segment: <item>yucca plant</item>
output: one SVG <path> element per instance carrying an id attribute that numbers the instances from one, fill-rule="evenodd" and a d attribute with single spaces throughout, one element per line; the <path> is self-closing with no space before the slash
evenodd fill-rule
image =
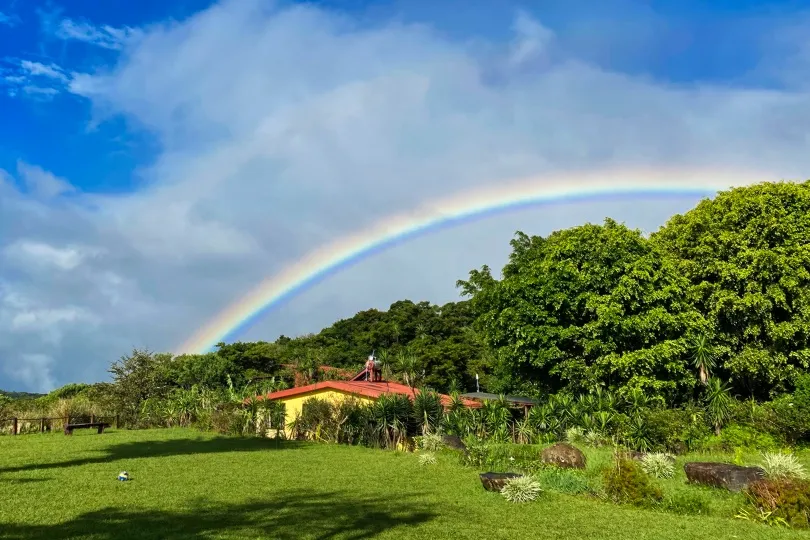
<path id="1" fill-rule="evenodd" d="M 675 470 L 670 455 L 660 452 L 659 452 L 645 454 L 641 461 L 641 468 L 646 473 L 657 478 L 673 478 Z"/>
<path id="2" fill-rule="evenodd" d="M 806 479 L 807 475 L 805 468 L 798 460 L 794 454 L 785 452 L 769 452 L 763 454 L 763 461 L 761 465 L 767 477 L 776 479 L 781 478 Z"/>
<path id="3" fill-rule="evenodd" d="M 413 405 L 414 421 L 423 435 L 436 432 L 440 429 L 443 416 L 443 408 L 440 397 L 435 391 L 421 391 L 414 396 Z"/>
<path id="4" fill-rule="evenodd" d="M 518 444 L 531 444 L 536 437 L 536 433 L 532 425 L 527 418 L 515 423 L 515 439 Z"/>
<path id="5" fill-rule="evenodd" d="M 520 477 L 509 478 L 505 483 L 501 491 L 502 496 L 509 501 L 515 503 L 521 503 L 533 501 L 541 494 L 542 490 L 540 483 L 531 476 L 518 476 Z"/>

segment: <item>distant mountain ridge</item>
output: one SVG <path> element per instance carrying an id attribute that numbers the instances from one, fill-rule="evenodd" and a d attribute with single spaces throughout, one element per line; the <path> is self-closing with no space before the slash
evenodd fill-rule
<path id="1" fill-rule="evenodd" d="M 20 392 L 16 392 L 0 390 L 0 395 L 5 395 L 12 399 L 31 399 L 45 396 L 46 394 L 38 393 Z"/>

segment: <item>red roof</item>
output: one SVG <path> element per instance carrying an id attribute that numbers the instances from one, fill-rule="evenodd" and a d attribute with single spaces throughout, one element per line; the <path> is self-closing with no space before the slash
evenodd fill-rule
<path id="1" fill-rule="evenodd" d="M 274 392 L 260 397 L 264 399 L 275 400 L 324 389 L 335 390 L 376 399 L 384 394 L 399 394 L 406 395 L 412 399 L 419 390 L 413 391 L 409 386 L 399 383 L 384 381 L 377 382 L 363 381 L 323 381 L 308 385 Z M 480 402 L 462 398 L 462 402 L 465 406 L 476 408 L 481 406 Z M 443 405 L 448 406 L 451 402 L 451 397 L 443 394 L 439 394 Z"/>

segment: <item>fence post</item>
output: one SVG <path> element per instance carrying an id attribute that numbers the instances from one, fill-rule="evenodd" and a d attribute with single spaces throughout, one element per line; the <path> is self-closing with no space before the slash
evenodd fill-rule
<path id="1" fill-rule="evenodd" d="M 17 417 L 13 417 L 12 420 L 12 426 L 13 428 L 12 433 L 13 435 L 17 435 L 18 433 L 18 419 Z"/>
<path id="2" fill-rule="evenodd" d="M 119 414 L 116 414 L 115 417 L 115 429 L 119 429 Z"/>
<path id="3" fill-rule="evenodd" d="M 44 416 L 41 420 L 40 433 L 44 433 L 45 431 L 45 420 Z"/>

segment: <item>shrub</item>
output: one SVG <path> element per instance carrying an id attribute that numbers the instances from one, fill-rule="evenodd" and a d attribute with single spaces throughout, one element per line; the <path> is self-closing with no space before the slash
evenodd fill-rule
<path id="1" fill-rule="evenodd" d="M 571 427 L 565 430 L 565 441 L 571 444 L 584 444 L 585 442 L 584 430 L 579 427 Z"/>
<path id="2" fill-rule="evenodd" d="M 501 491 L 502 496 L 512 503 L 520 503 L 532 501 L 538 497 L 542 491 L 540 484 L 531 476 L 522 476 L 508 479 Z"/>
<path id="3" fill-rule="evenodd" d="M 670 455 L 658 452 L 660 453 L 649 453 L 644 456 L 641 461 L 641 467 L 645 473 L 646 473 L 657 478 L 671 478 L 674 474 L 674 465 Z"/>
<path id="4" fill-rule="evenodd" d="M 736 448 L 753 449 L 769 451 L 779 449 L 779 444 L 771 434 L 762 432 L 750 426 L 735 424 L 726 426 L 719 437 L 713 436 L 705 438 L 701 445 L 703 449 L 716 452 L 731 452 Z"/>
<path id="5" fill-rule="evenodd" d="M 666 498 L 663 504 L 663 508 L 668 511 L 679 514 L 709 514 L 709 503 L 702 494 L 683 491 L 685 492 L 678 492 Z"/>
<path id="6" fill-rule="evenodd" d="M 709 435 L 710 431 L 704 419 L 701 411 L 697 409 L 658 409 L 646 411 L 642 418 L 643 432 L 649 442 L 650 449 L 657 450 L 664 450 L 676 453 L 681 453 L 685 451 L 694 449 L 700 441 Z"/>
<path id="7" fill-rule="evenodd" d="M 610 499 L 618 503 L 627 503 L 644 506 L 663 500 L 663 495 L 659 487 L 651 483 L 648 477 L 635 462 L 625 459 L 618 459 L 614 466 L 607 468 L 603 475 L 605 492 Z"/>
<path id="8" fill-rule="evenodd" d="M 443 449 L 445 445 L 440 435 L 434 433 L 430 433 L 416 438 L 417 443 L 417 447 L 421 450 L 434 452 Z"/>
<path id="9" fill-rule="evenodd" d="M 771 433 L 778 433 L 781 438 L 787 443 L 792 444 L 798 441 L 806 439 L 810 434 L 810 408 L 805 407 L 803 402 L 794 402 L 794 396 L 790 395 L 785 395 L 763 406 L 773 412 L 770 416 L 771 420 L 770 429 Z"/>
<path id="10" fill-rule="evenodd" d="M 587 431 L 584 435 L 584 443 L 588 446 L 596 448 L 602 447 L 608 445 L 610 441 L 603 435 L 597 431 Z"/>
<path id="11" fill-rule="evenodd" d="M 768 452 L 763 455 L 763 462 L 761 466 L 765 470 L 766 476 L 773 479 L 782 478 L 806 479 L 807 475 L 803 466 L 793 454 L 789 453 L 778 453 Z"/>
<path id="12" fill-rule="evenodd" d="M 770 518 L 782 519 L 792 527 L 807 528 L 810 524 L 810 481 L 784 478 L 777 479 L 765 479 L 754 482 L 745 490 L 747 497 L 757 512 Z"/>
<path id="13" fill-rule="evenodd" d="M 419 455 L 419 464 L 422 466 L 430 465 L 434 465 L 437 463 L 437 459 L 435 455 L 431 452 L 427 452 Z"/>

